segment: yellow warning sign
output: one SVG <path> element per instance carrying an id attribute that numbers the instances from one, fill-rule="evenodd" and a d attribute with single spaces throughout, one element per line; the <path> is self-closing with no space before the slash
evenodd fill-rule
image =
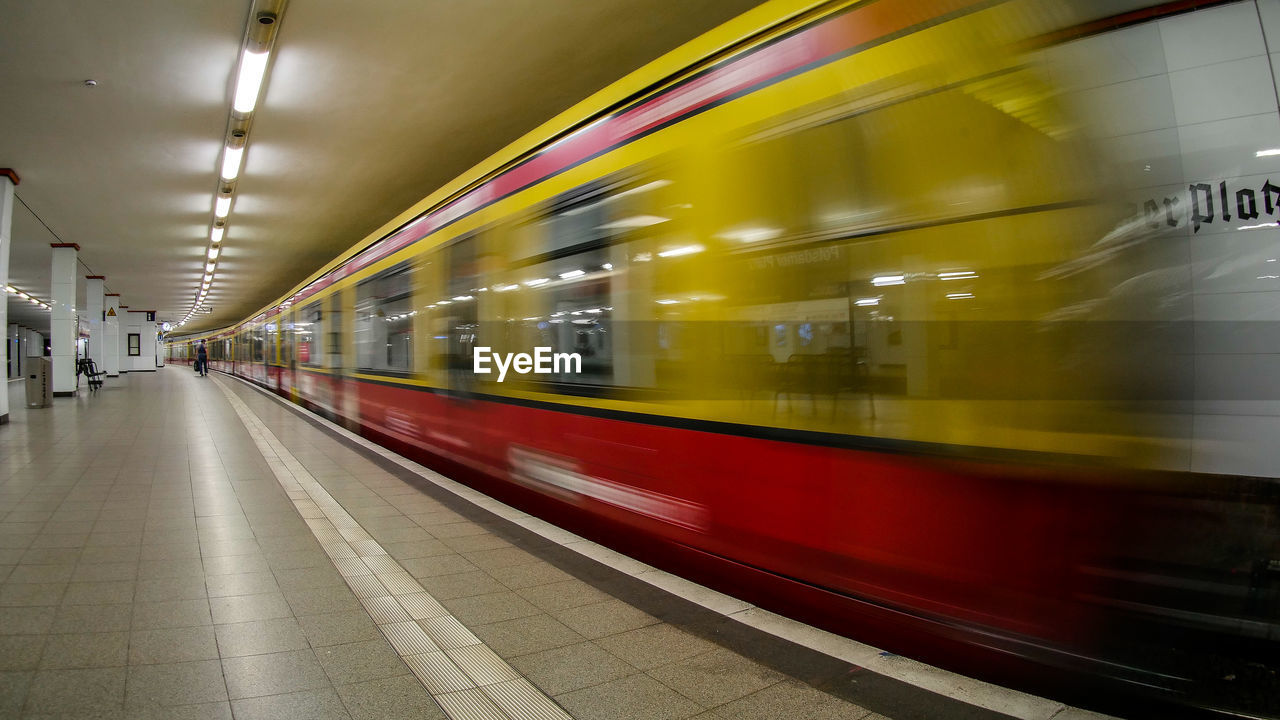
<path id="1" fill-rule="evenodd" d="M 111 307 L 109 307 L 106 314 L 110 317 L 115 317 L 116 315 L 115 308 Z"/>

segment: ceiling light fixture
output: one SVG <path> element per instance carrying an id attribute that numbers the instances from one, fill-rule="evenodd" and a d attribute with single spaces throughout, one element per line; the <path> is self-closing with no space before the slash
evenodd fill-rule
<path id="1" fill-rule="evenodd" d="M 225 180 L 234 180 L 239 174 L 245 148 L 243 145 L 236 147 L 228 146 L 225 147 L 221 171 L 221 177 Z"/>
<path id="2" fill-rule="evenodd" d="M 220 181 L 214 195 L 214 221 L 210 233 L 210 242 L 201 291 L 197 294 L 197 304 L 202 302 L 208 290 L 225 231 L 224 226 L 234 200 L 235 182 L 244 168 L 248 132 L 252 122 L 252 114 L 265 87 L 266 73 L 268 69 L 281 14 L 286 0 L 252 0 L 252 7 L 241 45 L 241 53 L 236 71 L 235 86 L 227 124 L 226 138 L 218 168 Z M 195 314 L 197 308 L 191 307 L 188 318 Z"/>
<path id="3" fill-rule="evenodd" d="M 269 56 L 267 51 L 256 52 L 246 49 L 242 55 L 237 81 L 237 85 L 233 107 L 235 111 L 242 113 L 249 113 L 254 109 L 261 89 Z"/>

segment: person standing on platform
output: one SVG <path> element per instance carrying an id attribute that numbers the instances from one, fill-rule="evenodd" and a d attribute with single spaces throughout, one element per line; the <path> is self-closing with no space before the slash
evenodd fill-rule
<path id="1" fill-rule="evenodd" d="M 208 372 L 208 356 L 205 341 L 201 340 L 197 349 L 196 360 L 196 372 L 202 376 L 207 376 Z"/>

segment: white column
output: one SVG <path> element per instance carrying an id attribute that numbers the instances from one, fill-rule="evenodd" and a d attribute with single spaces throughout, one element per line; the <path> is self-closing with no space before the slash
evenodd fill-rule
<path id="1" fill-rule="evenodd" d="M 85 313 L 88 320 L 89 330 L 89 337 L 88 358 L 93 360 L 100 372 L 103 368 L 104 299 L 103 295 L 105 276 L 86 276 L 86 302 Z"/>
<path id="2" fill-rule="evenodd" d="M 74 396 L 76 389 L 76 312 L 75 308 L 77 279 L 77 255 L 79 248 L 75 243 L 54 243 L 51 268 L 51 350 L 53 365 L 53 390 L 55 397 Z"/>
<path id="3" fill-rule="evenodd" d="M 26 332 L 27 340 L 27 348 L 25 357 L 30 358 L 44 357 L 45 345 L 45 339 L 44 335 L 33 330 L 28 329 Z"/>
<path id="4" fill-rule="evenodd" d="M 21 377 L 21 369 L 20 365 L 21 357 L 18 347 L 19 334 L 20 332 L 19 327 L 16 323 L 8 324 L 6 339 L 6 343 L 8 378 L 13 379 Z M 5 298 L 1 294 L 0 299 Z"/>
<path id="5" fill-rule="evenodd" d="M 110 377 L 117 377 L 120 372 L 120 347 L 121 341 L 119 332 L 120 294 L 104 294 L 104 302 L 106 306 L 106 315 L 103 325 L 103 357 L 101 363 L 101 369 Z"/>
<path id="6" fill-rule="evenodd" d="M 25 327 L 19 326 L 18 333 L 18 342 L 17 344 L 19 356 L 19 365 L 20 375 L 26 368 L 28 353 L 28 342 L 29 338 L 28 331 Z"/>
<path id="7" fill-rule="evenodd" d="M 19 181 L 17 174 L 12 169 L 0 169 L 0 327 L 8 327 L 7 313 L 8 295 L 2 288 L 8 284 L 12 218 L 14 201 L 14 189 Z M 7 389 L 0 393 L 0 425 L 9 421 L 9 410 L 8 393 Z M 6 353 L 0 358 L 7 366 L 8 341 L 0 352 Z"/>

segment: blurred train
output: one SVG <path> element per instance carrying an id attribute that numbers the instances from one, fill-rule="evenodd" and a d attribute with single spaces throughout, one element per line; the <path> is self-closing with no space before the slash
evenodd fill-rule
<path id="1" fill-rule="evenodd" d="M 1182 427 L 1194 413 L 1182 343 L 1191 328 L 1141 279 L 1167 266 L 1151 252 L 1150 217 L 1112 200 L 1106 164 L 1033 54 L 1061 40 L 1076 16 L 1056 4 L 959 0 L 777 1 L 686 45 L 580 104 L 397 218 L 261 313 L 225 330 L 168 340 L 169 362 L 191 362 L 196 341 L 207 340 L 212 370 L 238 375 L 535 514 L 663 567 L 807 622 L 975 675 L 1128 715 L 1229 711 L 1275 716 L 1280 704 L 1274 670 L 1280 647 L 1280 494 L 1273 478 L 1192 470 Z M 534 353 L 540 347 L 581 360 L 546 372 L 477 373 L 476 354 Z"/>

